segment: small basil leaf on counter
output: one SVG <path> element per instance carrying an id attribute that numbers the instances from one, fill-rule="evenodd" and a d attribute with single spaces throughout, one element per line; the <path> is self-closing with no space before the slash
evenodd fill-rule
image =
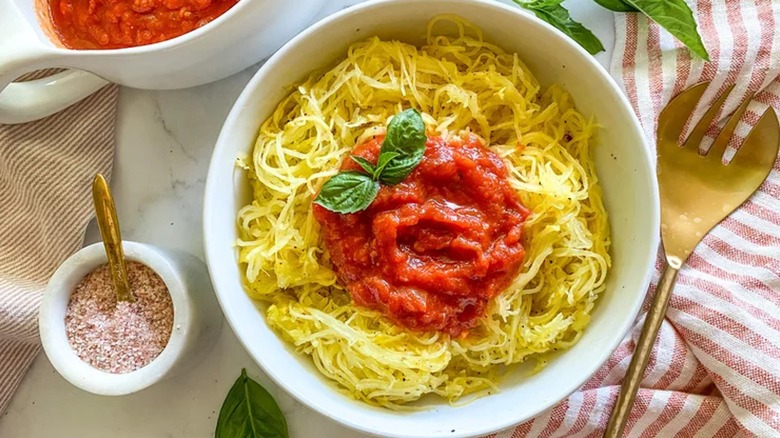
<path id="1" fill-rule="evenodd" d="M 568 10 L 561 5 L 563 0 L 534 0 L 529 2 L 525 2 L 521 0 L 512 0 L 519 5 L 533 12 L 537 17 L 553 26 L 571 38 L 591 54 L 595 54 L 605 50 L 599 39 L 588 29 L 584 27 L 581 23 L 574 21 L 571 17 Z"/>
<path id="2" fill-rule="evenodd" d="M 272 396 L 258 383 L 248 377 L 244 368 L 241 374 L 229 391 L 220 411 L 215 432 L 215 438 L 289 438 L 286 420 Z"/>
<path id="3" fill-rule="evenodd" d="M 609 10 L 616 12 L 634 12 L 638 11 L 638 9 L 624 0 L 593 0 L 598 4 L 603 7 Z"/>
<path id="4" fill-rule="evenodd" d="M 364 170 L 375 179 L 378 172 L 378 169 L 371 162 L 364 158 L 359 156 L 350 155 L 350 158 L 360 166 Z"/>
<path id="5" fill-rule="evenodd" d="M 382 154 L 395 153 L 399 155 L 384 163 L 383 169 L 379 176 L 381 182 L 392 185 L 400 183 L 421 161 L 425 152 L 425 145 L 427 140 L 424 122 L 419 112 L 414 109 L 408 109 L 395 115 L 389 122 L 386 136 L 381 147 L 379 160 L 382 160 Z"/>
<path id="6" fill-rule="evenodd" d="M 706 48 L 697 29 L 697 24 L 691 10 L 684 0 L 625 0 L 661 26 L 687 46 L 690 50 L 704 60 L 709 62 L 709 56 Z"/>
<path id="7" fill-rule="evenodd" d="M 330 178 L 322 187 L 319 193 L 313 202 L 331 211 L 344 214 L 353 213 L 366 209 L 371 203 L 377 195 L 379 188 L 379 183 L 373 180 L 371 176 L 355 171 L 348 171 L 339 173 Z"/>

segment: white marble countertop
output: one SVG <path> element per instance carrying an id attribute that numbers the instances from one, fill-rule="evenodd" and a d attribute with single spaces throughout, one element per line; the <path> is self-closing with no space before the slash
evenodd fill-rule
<path id="1" fill-rule="evenodd" d="M 133 395 L 115 398 L 95 396 L 73 387 L 57 374 L 43 353 L 36 358 L 0 423 L 0 438 L 72 437 L 87 438 L 197 438 L 213 436 L 217 416 L 224 397 L 243 367 L 275 396 L 287 418 L 291 437 L 354 438 L 365 436 L 345 428 L 299 404 L 270 381 L 245 352 L 226 322 L 219 340 L 209 357 L 189 372 Z M 189 252 L 203 259 L 201 210 L 203 190 L 210 156 L 224 118 L 242 89 L 257 69 L 256 65 L 224 80 L 196 88 L 172 91 L 150 91 L 124 89 L 120 92 L 116 139 L 117 146 L 112 186 L 125 239 L 152 243 Z M 608 51 L 595 56 L 606 68 L 614 44 L 613 15 L 589 0 L 571 0 L 565 5 L 602 40 Z M 322 16 L 360 0 L 332 0 Z M 98 240 L 98 235 L 93 223 L 87 233 L 87 244 Z"/>

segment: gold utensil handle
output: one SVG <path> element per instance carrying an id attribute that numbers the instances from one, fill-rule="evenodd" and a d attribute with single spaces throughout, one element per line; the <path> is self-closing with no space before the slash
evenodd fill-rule
<path id="1" fill-rule="evenodd" d="M 93 182 L 93 200 L 95 208 L 97 221 L 106 253 L 117 296 L 117 302 L 124 301 L 135 302 L 129 286 L 120 230 L 113 199 L 106 181 L 102 174 L 97 174 Z"/>
<path id="2" fill-rule="evenodd" d="M 605 438 L 617 438 L 621 437 L 629 416 L 642 379 L 649 360 L 654 343 L 665 316 L 674 283 L 679 269 L 670 266 L 667 262 L 652 303 L 646 317 L 645 323 L 637 344 L 617 401 L 612 413 L 604 435 Z"/>

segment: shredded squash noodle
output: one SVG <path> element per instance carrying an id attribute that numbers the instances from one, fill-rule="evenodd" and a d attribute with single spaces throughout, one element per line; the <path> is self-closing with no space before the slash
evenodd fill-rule
<path id="1" fill-rule="evenodd" d="M 544 90 L 518 56 L 484 41 L 480 30 L 457 17 L 441 16 L 429 22 L 426 42 L 422 47 L 374 38 L 351 45 L 346 58 L 327 71 L 315 73 L 284 99 L 261 127 L 252 154 L 237 161 L 246 169 L 253 191 L 253 201 L 238 212 L 239 258 L 248 295 L 262 303 L 268 324 L 300 353 L 310 356 L 317 369 L 349 397 L 398 410 L 428 394 L 437 394 L 452 403 L 496 390 L 496 381 L 514 365 L 534 359 L 537 369 L 543 366 L 552 352 L 573 346 L 587 325 L 596 299 L 605 287 L 605 277 L 610 266 L 608 223 L 591 155 L 595 123 L 579 114 L 567 92 L 555 84 Z M 409 107 L 421 110 L 429 130 L 444 136 L 469 131 L 482 137 L 490 149 L 503 158 L 509 171 L 509 182 L 532 212 L 524 226 L 526 254 L 520 275 L 488 307 L 486 314 L 466 336 L 454 338 L 439 332 L 415 332 L 402 329 L 380 313 L 354 305 L 348 292 L 338 284 L 312 212 L 312 201 L 321 185 L 338 171 L 340 163 L 363 137 L 381 132 L 394 114 Z"/>

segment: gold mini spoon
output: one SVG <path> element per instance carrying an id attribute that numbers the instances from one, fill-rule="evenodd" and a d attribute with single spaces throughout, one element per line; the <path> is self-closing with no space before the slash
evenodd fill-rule
<path id="1" fill-rule="evenodd" d="M 125 261 L 120 230 L 114 203 L 109 187 L 105 179 L 101 174 L 96 174 L 93 183 L 93 200 L 97 221 L 106 253 L 116 293 L 117 302 L 131 302 L 135 301 L 129 286 Z"/>

